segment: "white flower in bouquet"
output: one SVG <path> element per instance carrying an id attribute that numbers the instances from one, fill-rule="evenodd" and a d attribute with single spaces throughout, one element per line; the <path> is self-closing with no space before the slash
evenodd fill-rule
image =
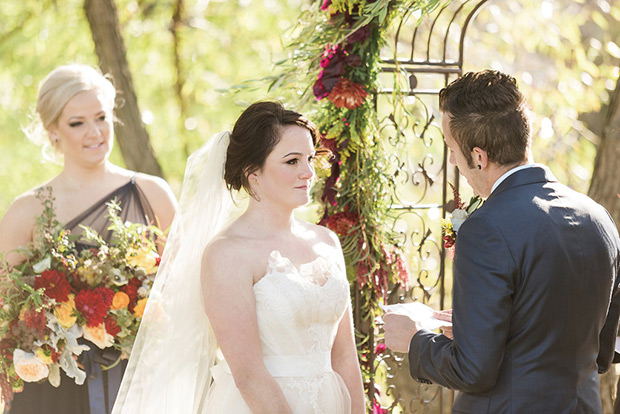
<path id="1" fill-rule="evenodd" d="M 33 353 L 27 352 L 20 349 L 14 349 L 13 356 L 15 370 L 18 376 L 26 382 L 36 382 L 48 377 L 49 373 L 49 369 L 47 365 Z"/>

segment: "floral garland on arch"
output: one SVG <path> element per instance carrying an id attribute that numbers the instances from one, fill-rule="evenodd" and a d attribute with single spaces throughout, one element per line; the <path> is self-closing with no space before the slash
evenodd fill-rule
<path id="1" fill-rule="evenodd" d="M 380 406 L 374 380 L 376 365 L 375 356 L 386 348 L 381 344 L 375 346 L 375 317 L 379 311 L 379 303 L 385 302 L 389 287 L 408 284 L 408 273 L 397 238 L 390 223 L 389 210 L 394 192 L 394 177 L 388 173 L 388 162 L 380 137 L 380 121 L 372 98 L 378 91 L 377 77 L 380 71 L 380 48 L 385 44 L 387 31 L 395 17 L 409 15 L 416 10 L 420 17 L 429 13 L 439 5 L 440 0 L 317 0 L 310 9 L 302 14 L 291 48 L 291 58 L 279 64 L 283 67 L 282 73 L 274 78 L 271 87 L 292 87 L 300 90 L 301 104 L 308 103 L 314 98 L 316 113 L 313 117 L 321 132 L 324 145 L 332 151 L 331 168 L 326 173 L 322 188 L 315 188 L 315 194 L 324 204 L 323 216 L 320 223 L 333 230 L 340 238 L 345 256 L 354 302 L 358 351 L 371 412 L 387 412 Z"/>

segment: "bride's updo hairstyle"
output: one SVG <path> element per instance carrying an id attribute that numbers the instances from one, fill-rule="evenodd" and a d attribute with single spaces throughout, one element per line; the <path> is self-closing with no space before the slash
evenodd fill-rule
<path id="1" fill-rule="evenodd" d="M 81 64 L 71 64 L 58 67 L 48 74 L 39 87 L 36 109 L 39 118 L 25 131 L 31 141 L 43 147 L 44 157 L 54 159 L 53 155 L 49 154 L 49 147 L 54 145 L 49 139 L 47 132 L 50 128 L 56 125 L 68 101 L 81 92 L 94 90 L 100 98 L 104 106 L 112 115 L 116 94 L 116 90 L 111 81 L 98 70 L 90 66 Z"/>
<path id="2" fill-rule="evenodd" d="M 324 153 L 328 151 L 320 147 L 320 138 L 316 126 L 301 114 L 294 111 L 285 109 L 280 103 L 276 102 L 263 101 L 252 104 L 238 117 L 230 136 L 230 141 L 227 151 L 224 176 L 225 181 L 229 190 L 239 190 L 244 187 L 250 196 L 254 196 L 247 177 L 263 167 L 267 157 L 280 140 L 283 128 L 295 125 L 305 128 L 310 132 L 317 153 Z"/>

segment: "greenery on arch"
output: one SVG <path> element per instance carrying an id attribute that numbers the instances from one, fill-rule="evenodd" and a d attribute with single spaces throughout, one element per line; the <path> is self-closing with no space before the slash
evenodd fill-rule
<path id="1" fill-rule="evenodd" d="M 415 14 L 418 19 L 431 12 L 440 4 L 439 0 L 321 0 L 315 2 L 313 7 L 302 15 L 291 46 L 291 58 L 281 63 L 283 73 L 273 78 L 272 87 L 296 85 L 302 103 L 315 102 L 312 106 L 316 113 L 313 117 L 321 132 L 324 144 L 332 151 L 331 167 L 315 194 L 325 205 L 321 223 L 337 233 L 343 246 L 354 304 L 358 350 L 366 391 L 374 413 L 382 410 L 377 399 L 374 377 L 376 366 L 375 355 L 383 351 L 384 347 L 375 345 L 375 318 L 381 302 L 385 302 L 389 286 L 408 284 L 408 274 L 397 237 L 391 228 L 389 214 L 395 183 L 387 165 L 388 159 L 380 138 L 381 125 L 385 122 L 378 115 L 373 98 L 379 89 L 378 79 L 381 47 L 385 44 L 388 29 L 395 18 Z"/>

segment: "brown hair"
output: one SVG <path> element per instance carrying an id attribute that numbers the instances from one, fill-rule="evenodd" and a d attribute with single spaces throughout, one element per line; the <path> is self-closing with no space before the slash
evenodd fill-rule
<path id="1" fill-rule="evenodd" d="M 477 147 L 486 151 L 490 160 L 502 165 L 518 163 L 526 159 L 531 140 L 531 127 L 525 99 L 519 90 L 515 78 L 497 71 L 485 70 L 480 72 L 470 72 L 457 79 L 441 90 L 439 96 L 439 106 L 441 111 L 450 118 L 449 124 L 451 133 L 458 144 L 470 167 L 474 167 L 471 155 L 472 150 Z"/>
<path id="2" fill-rule="evenodd" d="M 230 136 L 230 143 L 228 147 L 224 174 L 224 178 L 229 189 L 234 190 L 244 189 L 253 196 L 248 180 L 248 176 L 263 167 L 266 159 L 280 140 L 283 127 L 296 125 L 305 128 L 310 132 L 314 145 L 318 152 L 325 152 L 320 146 L 320 137 L 315 125 L 301 114 L 294 111 L 285 109 L 279 102 L 262 101 L 252 104 L 238 117 Z"/>

